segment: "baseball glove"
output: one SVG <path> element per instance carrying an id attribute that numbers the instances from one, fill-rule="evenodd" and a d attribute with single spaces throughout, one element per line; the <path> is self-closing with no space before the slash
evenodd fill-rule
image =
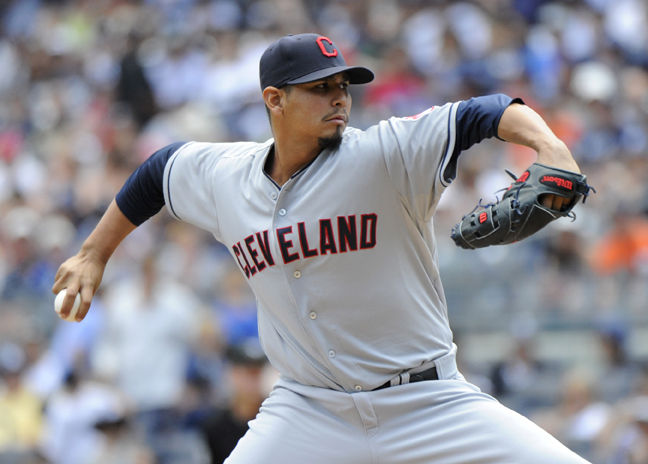
<path id="1" fill-rule="evenodd" d="M 467 249 L 481 248 L 493 245 L 502 245 L 521 240 L 533 234 L 557 218 L 567 216 L 576 219 L 572 209 L 582 199 L 584 203 L 590 191 L 595 189 L 587 184 L 585 175 L 540 164 L 535 162 L 518 178 L 508 170 L 506 172 L 516 180 L 508 188 L 501 199 L 494 203 L 484 205 L 480 201 L 473 211 L 464 216 L 460 222 L 453 227 L 451 236 L 457 246 Z M 541 198 L 546 195 L 557 195 L 568 199 L 560 211 L 543 206 Z"/>

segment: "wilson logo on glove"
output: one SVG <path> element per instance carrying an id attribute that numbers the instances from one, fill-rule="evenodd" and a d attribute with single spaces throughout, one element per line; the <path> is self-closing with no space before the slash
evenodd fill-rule
<path id="1" fill-rule="evenodd" d="M 545 175 L 540 180 L 541 183 L 546 184 L 554 184 L 560 187 L 571 191 L 573 188 L 573 182 L 569 180 L 560 177 Z"/>

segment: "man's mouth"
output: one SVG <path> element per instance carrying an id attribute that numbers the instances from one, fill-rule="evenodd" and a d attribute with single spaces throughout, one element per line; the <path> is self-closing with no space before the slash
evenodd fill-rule
<path id="1" fill-rule="evenodd" d="M 347 118 L 346 116 L 342 114 L 338 114 L 338 115 L 333 116 L 326 119 L 327 122 L 335 122 L 339 124 L 346 124 L 347 122 Z"/>

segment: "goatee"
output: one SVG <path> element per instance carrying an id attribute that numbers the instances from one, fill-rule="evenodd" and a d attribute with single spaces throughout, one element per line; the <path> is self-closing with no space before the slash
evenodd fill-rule
<path id="1" fill-rule="evenodd" d="M 343 135 L 342 130 L 340 130 L 335 133 L 337 134 L 327 137 L 322 137 L 318 138 L 318 146 L 321 151 L 328 149 L 332 150 L 336 150 L 340 145 L 342 141 Z"/>

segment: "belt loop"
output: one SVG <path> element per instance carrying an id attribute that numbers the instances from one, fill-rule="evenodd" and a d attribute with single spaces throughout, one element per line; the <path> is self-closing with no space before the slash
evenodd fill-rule
<path id="1" fill-rule="evenodd" d="M 453 379 L 458 375 L 458 371 L 456 363 L 456 352 L 457 348 L 454 342 L 451 349 L 448 353 L 441 357 L 436 359 L 434 363 L 437 369 L 437 373 L 440 380 L 447 379 Z"/>
<path id="2" fill-rule="evenodd" d="M 401 384 L 405 384 L 410 383 L 410 374 L 409 372 L 405 372 L 401 374 L 400 373 L 401 380 Z"/>

